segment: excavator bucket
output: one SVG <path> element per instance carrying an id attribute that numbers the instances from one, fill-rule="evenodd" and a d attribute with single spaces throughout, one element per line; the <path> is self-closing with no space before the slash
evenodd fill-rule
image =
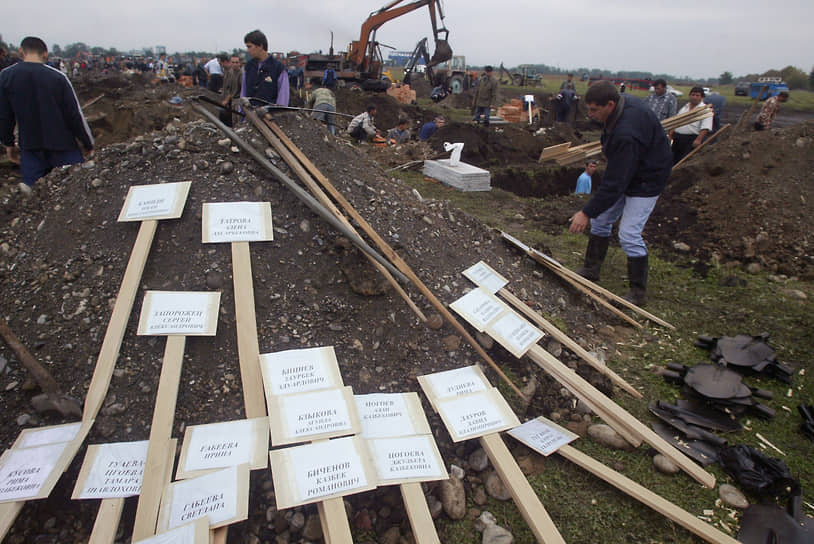
<path id="1" fill-rule="evenodd" d="M 435 50 L 429 64 L 431 66 L 435 66 L 452 58 L 452 50 L 447 40 L 435 39 Z"/>

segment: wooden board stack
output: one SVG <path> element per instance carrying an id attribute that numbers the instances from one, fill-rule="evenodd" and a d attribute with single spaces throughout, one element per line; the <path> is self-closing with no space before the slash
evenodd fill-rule
<path id="1" fill-rule="evenodd" d="M 466 192 L 475 191 L 489 191 L 491 188 L 490 182 L 491 178 L 489 171 L 461 162 L 455 166 L 451 166 L 448 159 L 443 159 L 439 160 L 428 160 L 424 162 L 423 174 L 455 189 Z"/>

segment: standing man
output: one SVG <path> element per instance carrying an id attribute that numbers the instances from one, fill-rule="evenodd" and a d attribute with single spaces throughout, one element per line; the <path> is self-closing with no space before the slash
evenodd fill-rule
<path id="1" fill-rule="evenodd" d="M 676 164 L 693 149 L 701 145 L 713 128 L 713 119 L 709 117 L 680 127 L 670 132 L 669 136 L 672 140 L 673 163 Z M 691 89 L 689 95 L 689 102 L 680 109 L 678 114 L 688 113 L 701 106 L 704 96 L 704 90 L 700 87 L 696 86 Z"/>
<path id="2" fill-rule="evenodd" d="M 229 127 L 233 127 L 233 114 L 231 110 L 233 100 L 240 97 L 241 87 L 241 65 L 240 58 L 236 55 L 232 55 L 229 60 L 224 66 L 225 70 L 223 82 L 223 95 L 222 104 L 224 108 L 221 112 L 220 117 L 221 121 Z"/>
<path id="3" fill-rule="evenodd" d="M 207 89 L 218 94 L 222 89 L 224 77 L 223 69 L 228 59 L 225 54 L 220 54 L 215 57 L 206 63 L 204 67 L 208 75 L 208 80 Z"/>
<path id="4" fill-rule="evenodd" d="M 244 66 L 241 96 L 249 98 L 253 106 L 267 106 L 272 105 L 289 106 L 289 86 L 288 75 L 284 65 L 268 54 L 268 42 L 266 36 L 259 30 L 254 30 L 245 35 L 244 40 L 250 59 Z"/>
<path id="5" fill-rule="evenodd" d="M 677 112 L 677 100 L 673 93 L 667 93 L 667 84 L 665 80 L 660 78 L 653 81 L 653 92 L 648 95 L 645 100 L 646 105 L 653 111 L 659 121 L 675 116 Z"/>
<path id="6" fill-rule="evenodd" d="M 475 109 L 475 114 L 473 120 L 477 123 L 483 123 L 484 126 L 489 127 L 490 112 L 493 105 L 497 98 L 498 88 L 498 82 L 493 76 L 493 66 L 485 66 L 485 74 L 478 83 L 473 101 L 473 105 Z"/>
<path id="7" fill-rule="evenodd" d="M 575 194 L 590 194 L 592 186 L 592 177 L 597 168 L 597 160 L 588 159 L 585 164 L 585 170 L 578 178 L 576 186 Z"/>
<path id="8" fill-rule="evenodd" d="M 169 68 L 168 63 L 166 57 L 166 53 L 161 53 L 158 60 L 155 64 L 155 69 L 156 75 L 160 83 L 167 83 L 169 80 Z"/>
<path id="9" fill-rule="evenodd" d="M 712 125 L 712 129 L 710 135 L 717 133 L 721 127 L 721 120 L 723 108 L 726 104 L 726 97 L 715 91 L 711 91 L 704 99 L 704 103 L 712 106 L 714 113 Z"/>
<path id="10" fill-rule="evenodd" d="M 754 126 L 755 130 L 768 130 L 773 123 L 779 110 L 779 104 L 787 101 L 789 97 L 789 93 L 786 91 L 782 91 L 778 95 L 768 98 L 762 107 L 758 115 Z"/>
<path id="11" fill-rule="evenodd" d="M 573 74 L 569 73 L 566 80 L 562 82 L 560 89 L 560 91 L 567 90 L 565 89 L 569 89 L 572 91 L 576 92 L 575 85 L 573 81 Z"/>
<path id="12" fill-rule="evenodd" d="M 660 122 L 642 100 L 630 95 L 622 97 L 610 81 L 599 81 L 590 87 L 585 96 L 589 117 L 604 124 L 601 138 L 602 150 L 608 160 L 599 189 L 583 208 L 571 217 L 570 232 L 582 232 L 590 225 L 590 236 L 583 266 L 577 273 L 593 281 L 599 281 L 601 267 L 606 255 L 613 224 L 619 219 L 619 242 L 626 255 L 630 290 L 625 298 L 638 306 L 645 304 L 648 272 L 648 251 L 641 234 L 659 196 L 665 187 L 671 171 L 672 159 L 669 143 Z"/>
<path id="13" fill-rule="evenodd" d="M 93 152 L 94 140 L 68 76 L 45 64 L 48 54 L 46 43 L 38 37 L 25 37 L 21 43 L 22 61 L 0 72 L 0 139 L 10 160 L 20 163 L 23 182 L 19 184 L 22 192 L 29 195 L 36 180 L 48 174 L 54 167 L 84 162 L 80 146 L 89 154 Z M 18 145 L 14 141 L 14 126 L 18 127 Z"/>

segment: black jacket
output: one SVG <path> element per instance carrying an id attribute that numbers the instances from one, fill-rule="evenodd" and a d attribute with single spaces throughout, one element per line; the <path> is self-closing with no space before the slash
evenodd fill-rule
<path id="1" fill-rule="evenodd" d="M 261 99 L 261 101 L 253 101 L 253 105 L 261 105 L 276 104 L 278 93 L 279 80 L 282 74 L 285 70 L 285 66 L 270 55 L 261 63 L 256 59 L 252 58 L 244 67 L 244 77 L 242 94 L 248 97 Z"/>
<path id="2" fill-rule="evenodd" d="M 82 113 L 78 99 L 68 78 L 60 71 L 45 64 L 34 62 L 19 62 L 0 72 L 0 143 L 9 146 L 14 144 L 14 125 L 19 125 L 19 148 L 30 151 L 46 150 L 65 151 L 78 149 L 77 141 L 87 150 L 93 149 L 94 141 L 89 127 Z"/>
<path id="3" fill-rule="evenodd" d="M 601 137 L 602 149 L 608 161 L 599 189 L 582 210 L 589 217 L 595 217 L 608 209 L 623 195 L 638 197 L 651 197 L 660 195 L 668 181 L 672 166 L 672 152 L 665 132 L 661 124 L 651 110 L 640 99 L 630 96 L 623 96 L 606 124 Z"/>

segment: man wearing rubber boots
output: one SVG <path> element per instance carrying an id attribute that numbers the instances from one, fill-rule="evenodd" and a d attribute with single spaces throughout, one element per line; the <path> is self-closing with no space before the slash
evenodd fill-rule
<path id="1" fill-rule="evenodd" d="M 619 242 L 627 257 L 630 292 L 623 298 L 639 306 L 646 304 L 646 289 L 648 273 L 648 252 L 641 233 L 669 177 L 672 165 L 671 149 L 662 125 L 643 101 L 628 94 L 621 97 L 614 85 L 607 81 L 599 81 L 591 86 L 585 96 L 589 117 L 604 124 L 601 141 L 607 164 L 599 189 L 585 206 L 571 217 L 570 232 L 583 232 L 590 223 L 590 236 L 583 267 L 577 273 L 593 281 L 599 281 L 601 267 L 606 255 L 613 224 L 619 219 Z"/>

